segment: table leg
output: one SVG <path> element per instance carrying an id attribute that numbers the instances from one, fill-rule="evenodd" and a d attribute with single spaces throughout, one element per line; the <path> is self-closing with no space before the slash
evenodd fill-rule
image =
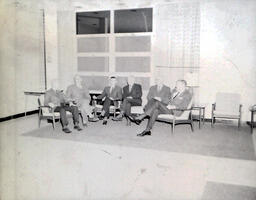
<path id="1" fill-rule="evenodd" d="M 26 117 L 27 107 L 27 101 L 28 95 L 25 95 L 25 115 Z"/>
<path id="2" fill-rule="evenodd" d="M 254 113 L 255 112 L 251 111 L 251 134 L 253 134 L 253 130 L 254 120 Z"/>
<path id="3" fill-rule="evenodd" d="M 201 112 L 201 108 L 199 108 L 199 130 L 201 127 L 201 117 L 202 119 Z"/>
<path id="4" fill-rule="evenodd" d="M 205 108 L 203 108 L 203 125 L 205 122 Z"/>

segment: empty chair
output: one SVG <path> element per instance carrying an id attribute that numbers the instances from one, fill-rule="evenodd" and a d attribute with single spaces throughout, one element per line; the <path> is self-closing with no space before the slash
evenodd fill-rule
<path id="1" fill-rule="evenodd" d="M 241 102 L 241 98 L 240 94 L 232 93 L 217 93 L 216 96 L 216 101 L 213 105 L 212 103 L 212 115 L 211 126 L 213 127 L 214 124 L 216 120 L 216 118 L 229 119 L 233 119 L 238 120 L 238 127 L 239 129 L 241 125 L 241 121 L 242 105 L 239 103 Z"/>

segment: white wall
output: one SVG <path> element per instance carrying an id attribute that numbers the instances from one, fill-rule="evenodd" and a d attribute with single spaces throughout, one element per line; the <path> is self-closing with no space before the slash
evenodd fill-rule
<path id="1" fill-rule="evenodd" d="M 255 81 L 256 73 L 256 42 L 255 38 L 256 32 L 256 1 L 248 0 L 243 1 L 237 0 L 225 0 L 221 1 L 201 2 L 201 45 L 200 52 L 201 50 L 200 89 L 200 101 L 209 103 L 207 110 L 207 117 L 210 117 L 211 103 L 215 102 L 215 95 L 217 91 L 226 92 L 233 92 L 240 93 L 242 97 L 243 111 L 243 120 L 249 120 L 248 106 L 256 103 L 256 79 Z"/>
<path id="2" fill-rule="evenodd" d="M 210 106 L 215 100 L 216 91 L 233 92 L 241 93 L 242 97 L 243 111 L 243 120 L 249 120 L 248 106 L 256 102 L 256 95 L 255 91 L 256 83 L 255 79 L 256 75 L 255 61 L 256 41 L 255 43 L 256 27 L 255 21 L 256 15 L 256 2 L 253 0 L 247 0 L 243 1 L 239 0 L 214 0 L 208 1 L 200 0 L 200 6 L 201 20 L 200 43 L 200 102 L 204 103 L 208 103 L 207 112 L 207 117 L 210 117 Z M 31 13 L 16 12 L 14 1 L 9 1 L 5 0 L 0 2 L 0 24 L 6 31 L 1 31 L 0 44 L 1 57 L 0 61 L 1 67 L 1 93 L 0 98 L 1 108 L 0 117 L 2 117 L 24 111 L 24 103 L 23 90 L 28 89 L 28 85 L 32 89 L 40 89 L 40 84 L 32 84 L 33 80 L 26 82 L 30 74 L 41 74 L 40 70 L 42 65 L 42 47 L 36 40 L 40 41 L 41 37 L 39 28 L 40 24 L 36 19 L 32 20 L 33 25 L 31 25 L 31 17 L 36 16 Z M 72 81 L 71 77 L 76 73 L 76 58 L 72 56 L 76 50 L 76 45 L 71 37 L 74 30 L 69 29 L 72 25 L 69 19 L 67 26 L 69 31 L 65 32 L 65 24 L 57 18 L 57 11 L 68 11 L 71 18 L 74 9 L 69 1 L 57 2 L 45 0 L 43 6 L 45 9 L 46 21 L 47 73 L 48 87 L 50 79 L 55 78 L 60 78 L 62 82 L 68 84 Z M 158 29 L 154 31 L 152 47 L 154 51 L 152 60 L 154 65 L 168 65 L 168 36 L 165 31 Z M 163 5 L 164 1 L 152 1 L 139 0 L 127 2 L 121 5 L 117 5 L 114 1 L 91 3 L 85 4 L 87 10 L 96 10 L 126 8 L 153 7 L 156 14 L 157 14 L 156 6 Z M 164 29 L 165 24 L 172 22 L 165 20 L 161 20 L 155 15 L 153 23 L 158 22 L 157 26 Z M 23 1 L 24 2 L 32 8 L 40 9 L 31 0 Z M 24 40 L 19 37 L 25 34 L 31 39 Z M 156 73 L 166 76 L 166 71 L 161 70 Z M 17 75 L 23 74 L 21 79 L 17 79 Z M 31 99 L 32 110 L 35 99 Z M 63 46 L 63 40 L 66 40 L 65 46 Z M 20 17 L 16 22 L 16 15 Z M 15 49 L 17 44 L 19 44 L 19 48 Z M 18 26 L 20 31 L 16 32 Z M 16 59 L 17 55 L 22 57 Z M 169 84 L 173 85 L 173 81 Z"/>
<path id="3" fill-rule="evenodd" d="M 46 7 L 46 35 L 47 57 L 48 73 L 50 78 L 58 76 L 57 65 L 57 17 L 56 10 L 54 11 L 54 4 L 42 4 L 28 0 L 20 1 L 9 1 L 5 0 L 0 2 L 0 23 L 1 27 L 0 48 L 0 64 L 1 68 L 0 91 L 0 117 L 4 117 L 24 112 L 25 110 L 25 98 L 24 91 L 41 91 L 45 89 L 44 82 L 44 71 L 43 48 L 43 15 L 42 8 Z M 38 104 L 36 98 L 28 96 L 27 111 L 33 110 L 37 109 Z M 55 12 L 55 24 L 54 21 L 54 14 Z"/>
<path id="4" fill-rule="evenodd" d="M 15 101 L 15 58 L 14 60 L 15 54 L 15 14 L 15 10 L 14 6 L 8 6 L 13 4 L 15 1 L 0 1 L 0 24 L 1 28 L 0 35 L 0 82 L 1 80 L 0 87 L 0 116 L 2 117 L 8 115 L 8 113 L 15 113 L 16 102 Z"/>

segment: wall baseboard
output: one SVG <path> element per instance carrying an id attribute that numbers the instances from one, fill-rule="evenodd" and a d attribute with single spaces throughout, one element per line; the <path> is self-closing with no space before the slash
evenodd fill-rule
<path id="1" fill-rule="evenodd" d="M 23 113 L 21 113 L 5 117 L 1 118 L 0 117 L 0 122 L 8 121 L 9 120 L 16 119 L 22 117 L 24 117 L 25 116 L 25 112 Z M 34 111 L 30 111 L 26 112 L 26 116 L 34 114 L 38 113 L 38 110 L 32 110 Z"/>

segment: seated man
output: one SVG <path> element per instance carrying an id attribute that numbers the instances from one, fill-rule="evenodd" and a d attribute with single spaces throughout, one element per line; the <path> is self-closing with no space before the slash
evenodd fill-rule
<path id="1" fill-rule="evenodd" d="M 62 130 L 66 133 L 71 133 L 70 129 L 68 127 L 68 122 L 66 114 L 66 111 L 70 111 L 72 113 L 74 124 L 74 129 L 76 129 L 79 131 L 83 130 L 79 127 L 79 112 L 77 107 L 75 106 L 69 106 L 69 104 L 67 102 L 63 92 L 59 90 L 58 84 L 58 80 L 53 80 L 51 84 L 51 86 L 52 88 L 47 91 L 46 90 L 45 96 L 44 105 L 48 106 L 52 108 L 54 112 L 59 112 L 60 114 L 60 120 L 63 128 Z"/>
<path id="2" fill-rule="evenodd" d="M 93 107 L 89 105 L 90 101 L 90 97 L 88 88 L 83 84 L 82 83 L 82 78 L 78 75 L 77 74 L 74 78 L 74 84 L 69 86 L 67 89 L 66 93 L 67 99 L 75 105 L 76 105 L 81 112 L 81 113 L 83 120 L 83 126 L 87 126 L 88 119 L 87 114 L 89 117 L 89 121 L 94 122 L 98 121 L 98 119 L 94 118 L 94 117 L 93 113 L 92 115 Z"/>
<path id="3" fill-rule="evenodd" d="M 167 105 L 171 96 L 170 88 L 167 86 L 163 84 L 162 79 L 159 78 L 159 77 L 155 79 L 155 81 L 156 85 L 150 87 L 147 97 L 148 102 L 147 103 L 145 106 L 144 110 L 147 110 L 152 107 L 155 102 L 155 100 L 159 101 L 166 105 Z"/>
<path id="4" fill-rule="evenodd" d="M 143 114 L 136 118 L 138 125 L 141 121 L 141 120 L 148 116 L 150 117 L 146 128 L 143 132 L 136 136 L 140 136 L 151 135 L 151 130 L 159 114 L 169 114 L 177 116 L 182 116 L 180 115 L 184 112 L 180 110 L 172 110 L 175 109 L 187 109 L 188 106 L 192 98 L 192 95 L 190 91 L 186 89 L 187 84 L 185 80 L 178 80 L 176 83 L 176 88 L 172 91 L 172 95 L 170 100 L 169 101 L 168 105 L 165 104 L 157 100 L 154 101 L 153 105 L 149 108 L 145 109 L 145 111 Z"/>
<path id="5" fill-rule="evenodd" d="M 122 98 L 122 91 L 121 87 L 118 86 L 117 83 L 116 77 L 111 77 L 109 83 L 110 81 L 110 86 L 105 87 L 101 95 L 97 96 L 98 97 L 94 96 L 93 95 L 93 99 L 101 99 L 105 98 L 103 105 L 103 109 L 100 115 L 100 119 L 102 120 L 103 118 L 103 125 L 106 125 L 107 123 L 107 119 L 109 116 L 109 109 L 111 105 L 114 105 L 115 100 L 121 100 Z"/>
<path id="6" fill-rule="evenodd" d="M 122 119 L 124 115 L 128 117 L 130 117 L 131 113 L 131 106 L 141 106 L 142 102 L 142 98 L 141 100 L 142 94 L 142 89 L 141 85 L 135 83 L 135 78 L 134 76 L 130 76 L 129 75 L 127 84 L 123 89 L 123 101 L 121 107 L 121 111 L 120 115 L 113 119 L 117 121 L 122 120 Z"/>

